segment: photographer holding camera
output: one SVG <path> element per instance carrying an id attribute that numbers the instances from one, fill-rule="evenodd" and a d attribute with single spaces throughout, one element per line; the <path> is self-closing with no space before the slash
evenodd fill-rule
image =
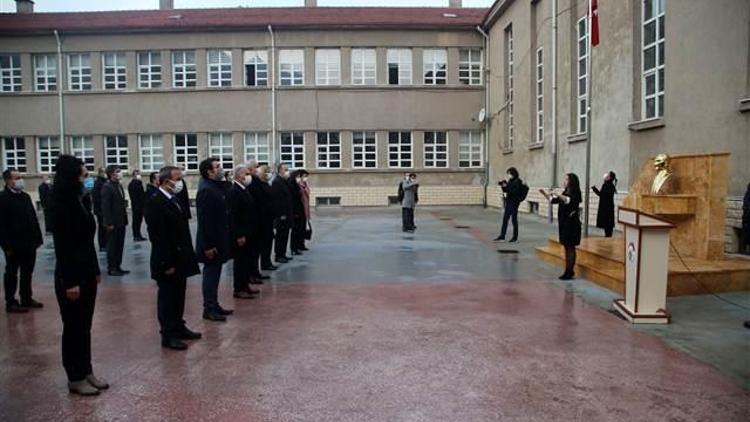
<path id="1" fill-rule="evenodd" d="M 509 219 L 513 222 L 513 235 L 510 241 L 512 243 L 517 241 L 518 237 L 518 221 L 517 217 L 520 204 L 526 197 L 529 188 L 520 180 L 518 171 L 515 167 L 509 167 L 506 173 L 508 177 L 504 180 L 500 180 L 498 184 L 501 188 L 503 192 L 504 202 L 504 213 L 501 231 L 498 237 L 493 240 L 496 242 L 505 242 L 506 233 Z"/>

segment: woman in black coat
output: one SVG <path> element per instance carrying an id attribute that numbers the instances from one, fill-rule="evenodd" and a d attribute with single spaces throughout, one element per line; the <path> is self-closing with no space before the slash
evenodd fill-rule
<path id="1" fill-rule="evenodd" d="M 603 183 L 601 189 L 597 189 L 597 187 L 593 186 L 592 187 L 593 192 L 599 197 L 599 201 L 596 226 L 605 230 L 605 237 L 612 237 L 613 231 L 615 224 L 615 211 L 614 198 L 617 192 L 616 187 L 617 180 L 614 171 L 610 171 L 605 174 Z"/>
<path id="2" fill-rule="evenodd" d="M 52 215 L 57 224 L 53 224 L 53 235 L 56 259 L 55 272 L 55 291 L 63 322 L 62 345 L 62 355 L 63 365 L 68 377 L 68 387 L 70 392 L 81 395 L 97 395 L 102 390 L 107 389 L 110 385 L 94 377 L 91 362 L 91 330 L 98 285 L 101 280 L 94 240 L 96 232 L 96 221 L 91 211 L 90 196 L 85 193 L 84 183 L 87 173 L 82 161 L 70 155 L 61 155 L 57 161 L 55 178 L 51 201 Z"/>
<path id="3" fill-rule="evenodd" d="M 540 189 L 540 192 L 553 204 L 558 204 L 559 242 L 565 247 L 565 271 L 559 278 L 562 280 L 568 280 L 575 277 L 574 269 L 576 258 L 576 246 L 580 245 L 581 235 L 581 224 L 579 216 L 579 209 L 582 199 L 579 180 L 576 174 L 572 173 L 567 173 L 564 183 L 565 189 L 562 194 L 558 194 Z"/>

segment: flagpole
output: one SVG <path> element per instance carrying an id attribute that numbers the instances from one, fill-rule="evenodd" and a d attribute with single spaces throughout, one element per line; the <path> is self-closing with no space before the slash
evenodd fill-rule
<path id="1" fill-rule="evenodd" d="M 589 237 L 590 205 L 590 188 L 591 152 L 591 143 L 592 121 L 591 117 L 592 103 L 592 58 L 592 24 L 593 20 L 592 9 L 592 0 L 588 0 L 587 29 L 588 34 L 587 39 L 587 86 L 586 113 L 587 117 L 586 122 L 586 156 L 585 183 L 584 236 Z"/>

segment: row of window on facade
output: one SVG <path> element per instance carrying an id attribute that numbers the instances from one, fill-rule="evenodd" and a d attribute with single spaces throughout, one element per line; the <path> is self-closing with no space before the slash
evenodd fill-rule
<path id="1" fill-rule="evenodd" d="M 665 36 L 664 29 L 665 19 L 664 0 L 643 0 L 641 20 L 641 83 L 641 119 L 657 118 L 664 116 L 665 78 Z M 585 15 L 576 22 L 575 77 L 575 130 L 579 135 L 588 131 L 588 108 L 589 88 L 588 61 L 590 56 L 588 19 Z M 514 123 L 514 49 L 513 28 L 510 24 L 505 31 L 505 76 L 507 111 L 505 149 L 512 149 L 514 145 L 515 130 Z M 535 52 L 532 66 L 535 83 L 534 96 L 535 130 L 533 143 L 542 143 L 544 138 L 544 56 L 543 47 L 539 47 Z"/>
<path id="2" fill-rule="evenodd" d="M 356 48 L 351 50 L 351 85 L 377 85 L 377 65 L 376 48 Z M 315 84 L 321 86 L 341 85 L 341 49 L 315 49 Z M 282 86 L 299 86 L 305 83 L 304 49 L 281 49 L 279 53 L 278 84 Z M 163 57 L 160 51 L 137 52 L 137 89 L 162 88 Z M 67 61 L 67 89 L 71 91 L 88 91 L 93 89 L 91 55 L 87 53 L 70 53 L 66 55 Z M 102 89 L 107 90 L 124 90 L 128 88 L 126 54 L 122 52 L 104 52 L 102 56 Z M 196 51 L 188 50 L 171 51 L 172 88 L 191 88 L 197 85 Z M 232 50 L 208 50 L 206 56 L 208 73 L 207 82 L 208 87 L 232 87 Z M 387 84 L 392 85 L 412 85 L 412 49 L 387 49 Z M 58 62 L 56 54 L 40 54 L 32 56 L 35 91 L 57 91 Z M 244 84 L 249 87 L 268 86 L 268 50 L 247 50 L 243 52 L 244 70 Z M 421 83 L 425 85 L 445 85 L 447 81 L 448 55 L 446 49 L 424 49 L 423 54 L 423 77 Z M 20 54 L 0 54 L 0 92 L 18 92 L 22 90 L 22 72 Z M 480 49 L 459 49 L 459 82 L 468 85 L 482 85 L 482 55 Z"/>
<path id="3" fill-rule="evenodd" d="M 240 156 L 246 161 L 251 159 L 268 163 L 272 161 L 270 140 L 271 136 L 266 132 L 245 132 L 242 153 L 235 155 L 232 133 L 208 133 L 208 155 L 218 158 L 223 168 L 230 171 L 236 163 L 235 156 Z M 351 140 L 351 167 L 355 169 L 377 169 L 379 155 L 376 131 L 354 131 Z M 409 131 L 393 131 L 387 133 L 387 168 L 413 168 L 415 164 L 413 134 Z M 316 169 L 340 169 L 343 164 L 341 132 L 318 132 L 315 144 Z M 429 131 L 424 133 L 422 156 L 425 168 L 450 168 L 448 133 L 444 131 Z M 138 168 L 144 171 L 158 171 L 165 163 L 163 135 L 138 135 Z M 482 133 L 478 131 L 459 132 L 458 147 L 458 168 L 482 168 L 484 157 Z M 173 134 L 172 162 L 188 171 L 197 171 L 200 160 L 197 134 Z M 280 160 L 295 168 L 306 167 L 305 159 L 306 153 L 303 132 L 281 132 L 279 138 Z M 124 135 L 104 135 L 104 165 L 117 165 L 125 169 L 133 169 L 129 156 L 128 136 Z M 36 137 L 36 160 L 38 173 L 52 173 L 58 156 L 62 151 L 59 137 L 51 136 Z M 3 142 L 3 168 L 15 168 L 22 172 L 27 172 L 27 152 L 26 137 L 4 137 Z M 93 172 L 95 165 L 95 149 L 93 136 L 72 136 L 68 138 L 69 144 L 68 152 L 81 159 L 89 170 Z"/>

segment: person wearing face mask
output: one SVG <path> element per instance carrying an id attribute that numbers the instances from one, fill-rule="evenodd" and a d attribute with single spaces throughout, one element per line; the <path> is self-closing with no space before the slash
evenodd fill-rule
<path id="1" fill-rule="evenodd" d="M 234 297 L 240 299 L 252 299 L 259 292 L 250 288 L 250 282 L 258 272 L 258 261 L 260 222 L 259 210 L 248 189 L 253 183 L 252 175 L 248 173 L 247 166 L 242 165 L 235 167 L 232 185 L 229 191 L 228 198 L 230 213 L 230 227 L 232 242 L 232 250 L 234 261 Z"/>
<path id="2" fill-rule="evenodd" d="M 275 214 L 275 241 L 274 245 L 275 259 L 277 263 L 287 263 L 293 259 L 285 254 L 288 248 L 291 225 L 294 217 L 293 201 L 293 197 L 289 181 L 290 176 L 288 166 L 282 163 L 277 166 L 277 171 L 271 181 L 271 188 L 273 195 L 273 199 Z"/>
<path id="3" fill-rule="evenodd" d="M 616 185 L 617 181 L 615 173 L 612 170 L 604 174 L 602 188 L 598 189 L 596 186 L 592 186 L 592 190 L 599 198 L 596 227 L 603 229 L 605 233 L 605 237 L 612 237 L 615 224 L 615 209 L 614 198 L 617 192 Z"/>
<path id="4" fill-rule="evenodd" d="M 49 199 L 51 192 L 52 188 L 52 184 L 49 176 L 45 175 L 42 178 L 42 182 L 38 188 L 39 201 L 43 211 L 44 218 L 45 232 L 51 235 L 52 231 L 51 222 L 51 217 L 49 209 Z"/>
<path id="5" fill-rule="evenodd" d="M 227 191 L 220 162 L 217 158 L 212 157 L 202 161 L 199 165 L 199 169 L 201 176 L 196 201 L 198 222 L 195 251 L 199 262 L 203 263 L 202 283 L 203 301 L 203 318 L 210 321 L 226 321 L 226 316 L 231 315 L 233 311 L 222 308 L 218 299 L 218 288 L 223 264 L 231 258 L 231 240 L 229 218 L 229 210 L 227 202 Z"/>
<path id="6" fill-rule="evenodd" d="M 93 211 L 96 218 L 97 226 L 97 236 L 99 251 L 106 251 L 107 237 L 107 232 L 104 224 L 101 203 L 101 194 L 103 186 L 107 183 L 107 179 L 105 175 L 105 170 L 99 167 L 93 189 L 91 192 L 91 199 L 93 207 Z"/>
<path id="7" fill-rule="evenodd" d="M 290 243 L 292 255 L 302 255 L 305 249 L 304 244 L 304 238 L 306 227 L 306 222 L 301 183 L 304 170 L 297 170 L 290 175 L 289 180 L 290 191 L 292 195 L 293 218 L 291 222 L 291 238 Z"/>
<path id="8" fill-rule="evenodd" d="M 106 169 L 106 173 L 108 180 L 101 190 L 101 206 L 103 218 L 103 223 L 107 232 L 107 251 L 108 275 L 113 276 L 122 276 L 130 273 L 121 267 L 123 256 L 126 228 L 128 221 L 126 206 L 125 194 L 121 184 L 122 176 L 121 169 L 115 165 L 109 165 Z"/>
<path id="9" fill-rule="evenodd" d="M 268 165 L 262 164 L 256 167 L 253 177 L 253 183 L 250 185 L 249 190 L 255 201 L 259 209 L 260 215 L 260 251 L 259 249 L 261 270 L 266 271 L 273 271 L 279 269 L 271 262 L 274 237 L 274 217 L 275 215 L 272 190 L 268 182 Z M 261 278 L 268 278 L 266 276 Z"/>
<path id="10" fill-rule="evenodd" d="M 301 209 L 299 216 L 295 216 L 295 229 L 292 234 L 292 245 L 294 250 L 301 251 L 307 251 L 308 249 L 305 244 L 305 240 L 310 233 L 308 233 L 308 227 L 310 219 L 310 188 L 308 182 L 309 173 L 303 169 L 298 173 L 297 183 L 299 190 Z"/>
<path id="11" fill-rule="evenodd" d="M 518 238 L 518 209 L 521 202 L 526 198 L 523 190 L 525 186 L 519 178 L 519 174 L 516 168 L 510 167 L 507 171 L 507 179 L 499 182 L 504 195 L 504 214 L 500 234 L 493 240 L 496 242 L 504 242 L 509 220 L 513 223 L 513 235 L 509 242 L 516 242 Z"/>
<path id="12" fill-rule="evenodd" d="M 6 303 L 6 312 L 11 313 L 27 313 L 29 308 L 41 308 L 42 304 L 32 299 L 32 276 L 35 265 L 37 249 L 43 243 L 37 215 L 30 197 L 24 190 L 24 181 L 19 172 L 9 167 L 2 174 L 5 184 L 5 188 L 0 194 L 0 246 L 4 252 L 6 261 L 4 280 L 4 287 Z M 15 295 L 19 285 L 19 272 L 20 274 L 20 303 L 16 300 Z"/>
<path id="13" fill-rule="evenodd" d="M 158 187 L 153 195 L 149 196 L 144 207 L 144 212 L 149 238 L 152 245 L 150 260 L 151 278 L 156 281 L 158 287 L 157 300 L 157 313 L 159 321 L 162 347 L 175 350 L 184 350 L 188 347 L 184 340 L 199 340 L 202 335 L 187 328 L 183 317 L 185 304 L 186 282 L 187 278 L 200 273 L 197 259 L 192 246 L 192 240 L 187 215 L 177 196 L 184 188 L 181 169 L 173 166 L 165 166 L 159 172 L 157 178 Z"/>
<path id="14" fill-rule="evenodd" d="M 402 210 L 402 231 L 413 234 L 416 229 L 414 218 L 414 214 L 418 199 L 418 192 L 419 184 L 415 173 L 408 173 L 405 176 L 399 187 L 399 193 Z"/>
<path id="15" fill-rule="evenodd" d="M 143 208 L 145 204 L 146 195 L 139 170 L 134 170 L 132 174 L 132 179 L 128 185 L 128 192 L 129 196 L 133 221 L 132 229 L 133 241 L 138 242 L 147 240 L 141 235 L 141 227 L 143 219 Z"/>

